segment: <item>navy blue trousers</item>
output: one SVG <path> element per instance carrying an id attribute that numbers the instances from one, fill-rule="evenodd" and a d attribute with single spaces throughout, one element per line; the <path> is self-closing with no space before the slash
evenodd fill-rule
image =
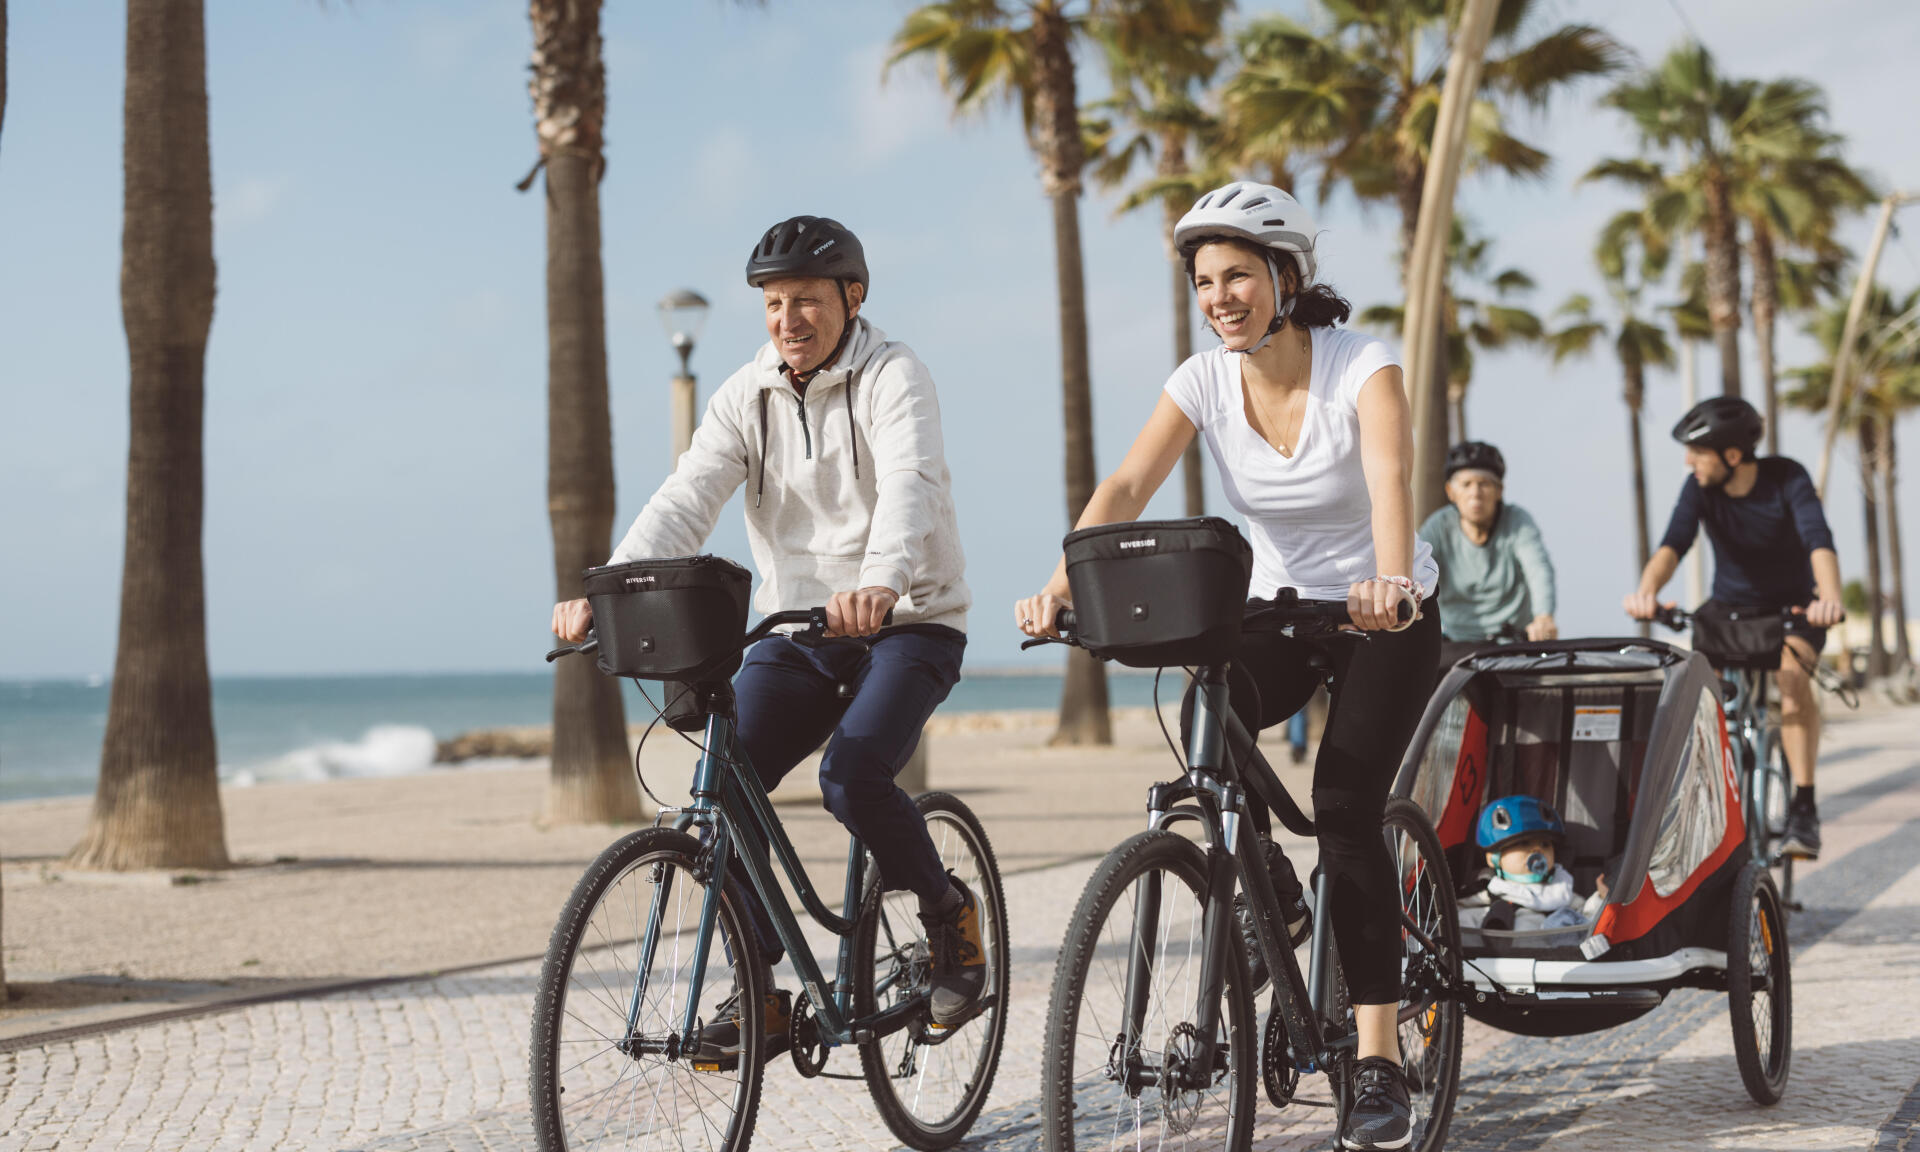
<path id="1" fill-rule="evenodd" d="M 886 890 L 908 890 L 929 901 L 946 893 L 949 883 L 919 810 L 894 779 L 915 750 L 925 723 L 959 678 L 966 636 L 948 627 L 928 626 L 860 640 L 834 640 L 807 647 L 783 636 L 770 637 L 750 648 L 734 681 L 738 736 L 762 784 L 770 790 L 826 740 L 819 776 L 823 805 L 870 850 Z M 784 953 L 767 913 L 749 887 L 747 901 L 764 956 L 771 965 Z M 852 687 L 851 700 L 838 695 L 841 684 Z"/>

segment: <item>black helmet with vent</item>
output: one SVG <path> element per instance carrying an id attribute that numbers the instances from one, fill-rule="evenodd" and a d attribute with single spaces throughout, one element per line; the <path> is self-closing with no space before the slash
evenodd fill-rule
<path id="1" fill-rule="evenodd" d="M 852 232 L 831 218 L 802 215 L 790 218 L 768 229 L 752 251 L 746 269 L 746 279 L 750 286 L 760 287 L 770 280 L 788 278 L 826 278 L 859 283 L 865 291 L 869 286 L 869 275 L 862 246 Z"/>
<path id="2" fill-rule="evenodd" d="M 1504 459 L 1500 451 L 1491 444 L 1477 441 L 1467 441 L 1452 446 L 1448 451 L 1445 463 L 1445 475 L 1449 481 L 1456 472 L 1463 470 L 1475 470 L 1487 472 L 1503 481 L 1506 469 Z"/>
<path id="3" fill-rule="evenodd" d="M 1764 419 L 1752 405 L 1738 397 L 1720 396 L 1704 400 L 1688 411 L 1672 430 L 1672 437 L 1681 444 L 1713 449 L 1719 452 L 1736 448 L 1741 450 L 1747 459 L 1752 459 L 1764 430 Z"/>

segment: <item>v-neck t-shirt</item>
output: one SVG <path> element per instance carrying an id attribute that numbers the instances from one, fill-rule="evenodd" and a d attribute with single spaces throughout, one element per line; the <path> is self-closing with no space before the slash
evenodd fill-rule
<path id="1" fill-rule="evenodd" d="M 1164 390 L 1204 437 L 1217 466 L 1227 501 L 1244 518 L 1254 555 L 1249 595 L 1269 599 L 1279 588 L 1294 587 L 1306 599 L 1345 600 L 1350 585 L 1379 575 L 1373 547 L 1371 501 L 1362 465 L 1357 401 L 1362 387 L 1377 371 L 1399 363 L 1385 342 L 1355 332 L 1328 327 L 1311 329 L 1312 357 L 1308 396 L 1292 456 L 1284 456 L 1247 421 L 1241 357 L 1221 347 L 1188 358 L 1170 377 Z M 1429 545 L 1415 536 L 1412 577 L 1430 590 L 1438 584 L 1438 571 Z"/>

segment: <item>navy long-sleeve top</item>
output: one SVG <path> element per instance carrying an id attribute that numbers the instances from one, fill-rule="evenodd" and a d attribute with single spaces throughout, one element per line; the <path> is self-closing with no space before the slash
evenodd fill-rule
<path id="1" fill-rule="evenodd" d="M 1757 459 L 1759 472 L 1756 484 L 1744 497 L 1731 497 L 1723 487 L 1702 488 L 1694 477 L 1687 477 L 1661 544 L 1684 556 L 1703 526 L 1714 550 L 1715 566 L 1712 596 L 1727 604 L 1762 607 L 1784 607 L 1808 604 L 1816 595 L 1810 556 L 1816 549 L 1834 549 L 1833 539 L 1810 476 L 1802 465 L 1786 456 Z"/>

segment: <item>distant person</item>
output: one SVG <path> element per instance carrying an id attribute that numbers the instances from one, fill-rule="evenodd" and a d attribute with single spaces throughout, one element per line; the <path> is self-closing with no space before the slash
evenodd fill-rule
<path id="1" fill-rule="evenodd" d="M 1711 599 L 1695 611 L 1698 615 L 1722 606 L 1794 611 L 1775 677 L 1780 697 L 1782 741 L 1795 787 L 1780 848 L 1788 854 L 1813 860 L 1820 853 L 1821 839 L 1814 789 L 1820 722 L 1811 673 L 1825 644 L 1826 630 L 1843 619 L 1840 566 L 1820 500 L 1805 467 L 1788 457 L 1756 457 L 1764 426 L 1763 417 L 1745 400 L 1722 396 L 1695 405 L 1672 430 L 1674 439 L 1686 446 L 1685 457 L 1690 470 L 1661 544 L 1642 573 L 1638 589 L 1623 600 L 1628 616 L 1651 621 L 1661 605 L 1656 598 L 1703 527 L 1714 549 L 1715 567 Z"/>
<path id="2" fill-rule="evenodd" d="M 637 518 L 612 557 L 613 562 L 696 553 L 711 532 L 727 500 L 745 483 L 748 539 L 762 580 L 754 602 L 763 613 L 825 605 L 832 642 L 808 646 L 783 635 L 770 636 L 749 650 L 734 681 L 738 738 L 767 789 L 827 740 L 819 774 L 823 803 L 871 852 L 885 889 L 914 891 L 931 948 L 931 1016 L 938 1025 L 965 1018 L 983 990 L 986 969 L 974 893 L 944 869 L 914 800 L 893 781 L 917 745 L 924 723 L 960 677 L 968 592 L 933 379 L 914 353 L 859 316 L 870 282 L 862 245 L 850 230 L 830 218 L 797 215 L 768 229 L 749 255 L 745 280 L 762 292 L 768 344 L 718 388 L 688 449 Z M 702 1055 L 724 1062 L 737 1059 L 739 1044 L 737 989 L 702 1032 Z M 769 1055 L 788 1045 L 792 994 L 774 988 L 768 972 Z M 557 604 L 552 629 L 565 640 L 580 642 L 593 622 L 588 600 Z M 769 968 L 784 952 L 765 910 L 750 890 L 746 900 Z M 842 683 L 856 687 L 850 701 L 836 695 Z"/>
<path id="3" fill-rule="evenodd" d="M 1431 547 L 1440 572 L 1437 593 L 1444 625 L 1443 666 L 1469 651 L 1488 642 L 1557 639 L 1555 574 L 1540 532 L 1532 517 L 1521 507 L 1504 501 L 1505 460 L 1494 445 L 1470 440 L 1453 446 L 1446 457 L 1446 491 L 1450 504 L 1429 515 L 1418 534 Z"/>

